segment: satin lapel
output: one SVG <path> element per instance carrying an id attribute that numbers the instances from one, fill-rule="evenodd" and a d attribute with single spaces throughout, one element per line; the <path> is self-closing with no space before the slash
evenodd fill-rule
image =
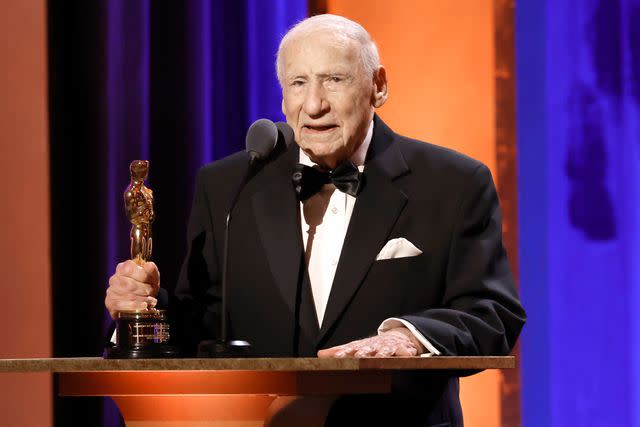
<path id="1" fill-rule="evenodd" d="M 298 157 L 298 147 L 292 147 L 264 170 L 264 175 L 258 179 L 263 187 L 252 196 L 252 201 L 258 230 L 273 277 L 292 313 L 295 312 L 296 294 L 300 270 L 300 263 L 302 251 L 302 242 L 300 226 L 298 216 L 299 206 L 291 180 L 291 174 Z"/>
<path id="2" fill-rule="evenodd" d="M 374 136 L 370 151 L 374 153 L 373 158 L 366 165 L 364 172 L 365 182 L 363 190 L 357 198 L 344 242 L 319 336 L 319 344 L 338 319 L 357 291 L 380 250 L 384 245 L 392 228 L 407 202 L 407 196 L 393 185 L 394 179 L 410 171 L 399 149 L 392 143 L 393 133 L 376 117 L 374 128 Z"/>

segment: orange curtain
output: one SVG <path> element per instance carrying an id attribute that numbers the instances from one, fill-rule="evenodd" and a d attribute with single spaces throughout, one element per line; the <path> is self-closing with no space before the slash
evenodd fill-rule
<path id="1" fill-rule="evenodd" d="M 436 0 L 407 0 L 394 4 L 385 0 L 370 0 L 365 4 L 356 0 L 328 0 L 328 12 L 345 16 L 362 24 L 371 34 L 378 45 L 389 78 L 389 100 L 378 113 L 396 132 L 460 151 L 483 162 L 490 167 L 496 180 L 496 153 L 494 65 L 495 61 L 493 0 L 462 0 L 455 2 Z M 481 374 L 461 380 L 462 400 L 466 424 L 473 426 L 500 426 L 500 387 L 502 378 L 499 371 L 487 371 Z"/>

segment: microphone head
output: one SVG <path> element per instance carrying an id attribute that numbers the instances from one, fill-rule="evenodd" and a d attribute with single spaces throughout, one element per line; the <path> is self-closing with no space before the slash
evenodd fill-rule
<path id="1" fill-rule="evenodd" d="M 247 131 L 246 140 L 246 150 L 252 163 L 258 160 L 263 160 L 272 152 L 276 145 L 278 140 L 278 129 L 274 123 L 267 119 L 259 119 L 253 123 Z"/>
<path id="2" fill-rule="evenodd" d="M 280 121 L 275 123 L 276 128 L 277 127 L 279 135 L 279 140 L 285 143 L 285 147 L 289 147 L 295 139 L 294 132 L 292 128 L 285 122 Z"/>

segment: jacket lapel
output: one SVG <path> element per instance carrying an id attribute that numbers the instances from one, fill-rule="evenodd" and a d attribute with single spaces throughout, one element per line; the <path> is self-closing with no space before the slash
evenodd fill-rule
<path id="1" fill-rule="evenodd" d="M 407 196 L 393 185 L 393 180 L 410 171 L 398 147 L 392 143 L 395 135 L 376 115 L 374 126 L 374 135 L 370 146 L 364 171 L 364 188 L 357 198 L 344 242 L 319 336 L 319 345 L 352 299 L 374 261 L 377 254 L 386 241 L 391 230 L 407 201 Z"/>
<path id="2" fill-rule="evenodd" d="M 299 268 L 301 257 L 303 252 L 300 225 L 298 217 L 299 207 L 291 180 L 291 175 L 294 165 L 298 158 L 298 151 L 297 146 L 292 146 L 281 156 L 272 163 L 263 169 L 264 175 L 260 177 L 256 177 L 262 187 L 253 194 L 252 201 L 257 227 L 274 280 L 292 313 L 295 311 L 296 294 L 299 275 Z"/>

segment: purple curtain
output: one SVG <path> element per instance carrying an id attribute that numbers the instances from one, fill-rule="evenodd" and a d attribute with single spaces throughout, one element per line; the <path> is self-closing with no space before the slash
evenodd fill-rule
<path id="1" fill-rule="evenodd" d="M 201 165 L 243 149 L 246 128 L 259 117 L 281 120 L 281 97 L 274 70 L 275 55 L 280 37 L 288 27 L 307 15 L 306 0 L 246 0 L 237 2 L 197 0 L 178 2 L 142 0 L 105 0 L 94 2 L 49 0 L 49 69 L 50 99 L 54 352 L 55 356 L 94 356 L 101 353 L 105 326 L 111 321 L 103 306 L 105 285 L 117 262 L 128 257 L 128 223 L 123 212 L 122 194 L 129 180 L 128 163 L 139 158 L 151 160 L 149 186 L 154 190 L 156 217 L 154 224 L 154 260 L 162 271 L 162 286 L 172 290 L 184 253 L 186 225 L 196 171 Z M 56 425 L 68 425 L 77 419 L 88 425 L 120 425 L 119 415 L 109 400 L 101 410 L 101 400 L 57 399 L 55 406 Z"/>
<path id="2" fill-rule="evenodd" d="M 640 318 L 637 313 L 640 300 L 640 87 L 640 0 L 547 0 L 518 3 L 516 20 L 518 99 L 518 162 L 519 180 L 520 286 L 529 321 L 522 334 L 522 375 L 523 427 L 547 426 L 551 427 L 640 426 Z"/>

